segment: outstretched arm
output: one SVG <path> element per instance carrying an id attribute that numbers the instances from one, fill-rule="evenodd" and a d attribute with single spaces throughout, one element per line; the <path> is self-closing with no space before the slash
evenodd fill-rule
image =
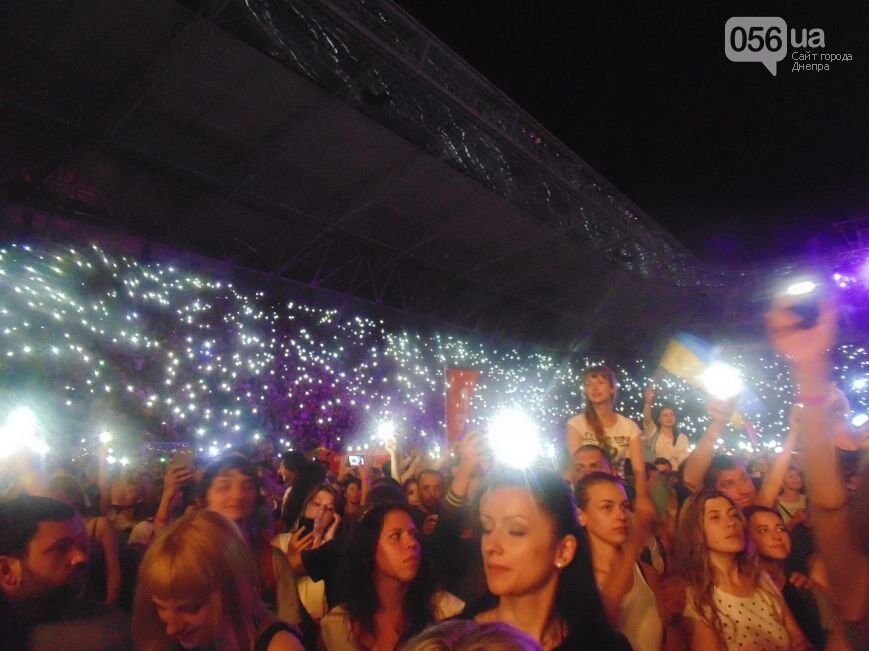
<path id="1" fill-rule="evenodd" d="M 806 329 L 786 299 L 779 297 L 766 318 L 770 339 L 777 352 L 788 360 L 797 392 L 795 401 L 803 405 L 797 427 L 803 443 L 806 482 L 812 511 L 814 536 L 829 575 L 833 596 L 846 620 L 859 620 L 865 616 L 869 566 L 854 541 L 848 523 L 847 493 L 838 468 L 833 444 L 828 434 L 831 429 L 831 419 L 826 407 L 829 400 L 831 367 L 828 351 L 834 344 L 837 316 L 834 306 L 828 302 L 822 304 L 818 323 Z"/>
<path id="2" fill-rule="evenodd" d="M 710 423 L 706 431 L 698 442 L 693 452 L 688 456 L 684 470 L 683 481 L 685 485 L 693 491 L 701 490 L 707 472 L 711 464 L 715 451 L 716 441 L 724 430 L 731 417 L 733 406 L 732 402 L 712 401 L 706 406 L 711 419 Z"/>

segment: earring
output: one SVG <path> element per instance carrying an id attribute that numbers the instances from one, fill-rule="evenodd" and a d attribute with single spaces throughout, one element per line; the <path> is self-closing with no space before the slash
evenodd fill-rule
<path id="1" fill-rule="evenodd" d="M 565 564 L 561 561 L 557 561 L 556 560 L 555 565 L 558 569 L 562 569 L 564 565 Z"/>

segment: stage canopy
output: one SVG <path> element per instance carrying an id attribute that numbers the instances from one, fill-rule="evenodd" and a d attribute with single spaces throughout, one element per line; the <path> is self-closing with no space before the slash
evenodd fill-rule
<path id="1" fill-rule="evenodd" d="M 0 198 L 7 238 L 24 234 L 60 239 L 94 231 L 127 237 L 145 260 L 163 245 L 315 288 L 346 295 L 455 327 L 567 349 L 635 347 L 680 327 L 705 333 L 745 333 L 747 324 L 758 324 L 757 283 L 774 269 L 711 268 L 695 257 L 657 223 L 399 8 L 386 1 L 225 0 L 212 2 L 164 0 L 30 0 L 7 7 L 0 28 L 0 60 L 4 61 L 0 94 Z M 795 265 L 784 261 L 773 270 L 790 271 Z"/>

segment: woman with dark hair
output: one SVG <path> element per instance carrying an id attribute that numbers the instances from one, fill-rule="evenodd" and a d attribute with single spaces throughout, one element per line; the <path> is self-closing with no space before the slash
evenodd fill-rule
<path id="1" fill-rule="evenodd" d="M 689 455 L 688 447 L 689 443 L 687 436 L 679 430 L 677 423 L 677 412 L 674 406 L 665 404 L 653 410 L 655 391 L 654 386 L 649 386 L 646 390 L 644 398 L 643 419 L 643 440 L 648 453 L 649 460 L 663 458 L 669 461 L 673 469 L 677 468 Z"/>
<path id="2" fill-rule="evenodd" d="M 538 641 L 544 649 L 629 649 L 627 642 L 610 628 L 596 583 L 587 547 L 578 525 L 576 509 L 569 487 L 556 473 L 543 469 L 521 470 L 497 469 L 489 478 L 476 502 L 481 530 L 481 543 L 488 593 L 461 616 L 481 623 L 502 622 L 517 628 Z"/>
<path id="3" fill-rule="evenodd" d="M 302 620 L 294 576 L 286 556 L 278 549 L 272 546 L 273 525 L 264 505 L 264 498 L 259 489 L 259 477 L 255 465 L 240 455 L 232 454 L 216 461 L 207 468 L 199 486 L 200 499 L 206 510 L 222 514 L 238 526 L 259 567 L 259 582 L 260 594 L 266 603 L 282 620 L 292 624 L 297 624 Z"/>
<path id="4" fill-rule="evenodd" d="M 614 407 L 618 386 L 615 375 L 612 370 L 605 366 L 592 366 L 583 373 L 584 391 L 586 401 L 583 412 L 571 418 L 567 424 L 567 441 L 569 453 L 573 455 L 582 445 L 596 445 L 603 449 L 612 462 L 614 468 L 629 455 L 634 469 L 644 468 L 642 441 L 639 428 L 635 422 L 615 412 Z"/>
<path id="5" fill-rule="evenodd" d="M 690 624 L 691 649 L 768 649 L 772 651 L 788 651 L 807 649 L 809 644 L 787 607 L 780 593 L 767 575 L 760 570 L 757 559 L 746 539 L 745 517 L 735 503 L 723 493 L 713 490 L 703 490 L 687 500 L 680 515 L 676 540 L 677 561 L 681 575 L 687 582 L 685 618 Z"/>
<path id="6" fill-rule="evenodd" d="M 429 625 L 457 614 L 465 606 L 457 597 L 437 589 L 437 582 L 422 550 L 410 508 L 405 504 L 382 503 L 370 508 L 360 520 L 350 540 L 343 559 L 343 572 L 345 601 L 326 616 L 321 622 L 321 644 L 328 651 L 353 651 L 357 649 L 392 651 Z"/>
<path id="7" fill-rule="evenodd" d="M 300 468 L 293 480 L 292 489 L 283 510 L 282 531 L 291 531 L 302 513 L 305 502 L 313 489 L 326 481 L 327 471 L 320 463 L 310 462 Z"/>
<path id="8" fill-rule="evenodd" d="M 302 514 L 293 532 L 276 535 L 272 543 L 286 554 L 296 577 L 296 586 L 302 606 L 314 624 L 318 624 L 328 609 L 325 584 L 323 580 L 315 581 L 305 575 L 301 563 L 301 555 L 303 551 L 316 549 L 335 538 L 341 525 L 344 505 L 341 491 L 330 484 L 321 484 L 312 490 L 304 504 Z M 296 571 L 298 566 L 301 571 Z"/>

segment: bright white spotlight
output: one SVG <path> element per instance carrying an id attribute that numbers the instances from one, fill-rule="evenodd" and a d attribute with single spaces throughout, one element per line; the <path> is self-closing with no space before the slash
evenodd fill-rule
<path id="1" fill-rule="evenodd" d="M 487 433 L 489 445 L 499 463 L 518 468 L 527 468 L 534 464 L 542 450 L 539 427 L 524 411 L 517 407 L 501 409 L 490 421 Z"/>
<path id="2" fill-rule="evenodd" d="M 5 428 L 8 435 L 15 437 L 22 441 L 29 441 L 35 437 L 37 429 L 37 419 L 33 411 L 26 407 L 18 407 L 8 414 L 6 421 Z"/>
<path id="3" fill-rule="evenodd" d="M 860 413 L 853 416 L 851 420 L 851 425 L 858 428 L 866 425 L 869 420 L 869 414 L 865 413 Z"/>
<path id="4" fill-rule="evenodd" d="M 858 378 L 852 382 L 852 390 L 856 391 L 860 391 L 866 388 L 869 384 L 869 380 L 866 378 Z"/>
<path id="5" fill-rule="evenodd" d="M 220 449 L 215 445 L 211 445 L 208 449 L 208 455 L 213 458 L 218 456 L 220 453 Z"/>
<path id="6" fill-rule="evenodd" d="M 112 439 L 112 435 L 109 431 L 104 431 L 99 434 L 99 442 L 104 445 L 109 443 Z"/>
<path id="7" fill-rule="evenodd" d="M 375 436 L 384 446 L 387 442 L 396 437 L 396 429 L 395 424 L 391 421 L 385 421 L 378 425 Z"/>
<path id="8" fill-rule="evenodd" d="M 816 283 L 810 280 L 803 280 L 791 284 L 786 288 L 785 293 L 790 296 L 803 296 L 811 293 L 816 289 L 817 285 Z"/>
<path id="9" fill-rule="evenodd" d="M 742 390 L 744 385 L 741 375 L 737 369 L 729 365 L 722 362 L 714 362 L 699 375 L 700 381 L 705 390 L 713 397 L 719 400 L 729 400 L 739 395 Z"/>

